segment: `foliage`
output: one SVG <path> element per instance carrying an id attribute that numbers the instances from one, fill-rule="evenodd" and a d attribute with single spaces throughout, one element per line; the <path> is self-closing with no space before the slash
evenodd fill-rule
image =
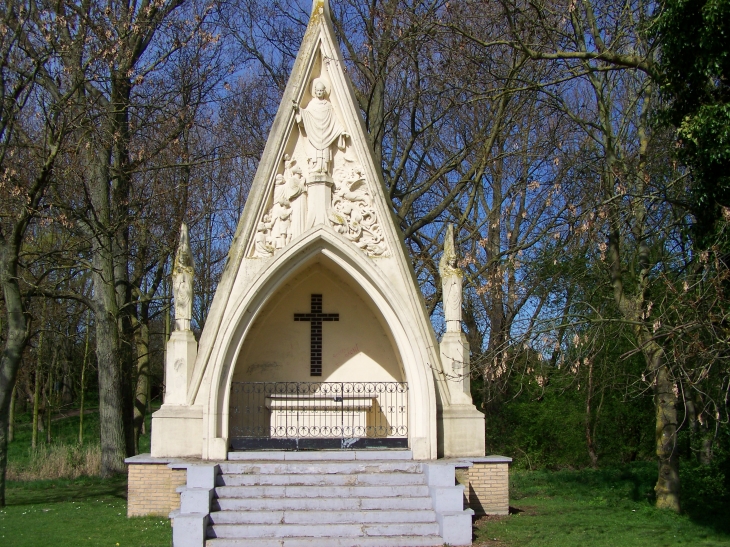
<path id="1" fill-rule="evenodd" d="M 687 458 L 680 469 L 683 491 L 683 502 L 686 513 L 696 520 L 711 523 L 724 523 L 727 530 L 730 530 L 728 522 L 728 507 L 730 507 L 730 435 L 726 429 L 722 428 L 711 463 L 704 464 L 691 457 Z"/>
<path id="2" fill-rule="evenodd" d="M 52 443 L 41 443 L 35 450 L 30 446 L 31 437 L 32 417 L 27 412 L 17 416 L 15 440 L 9 445 L 8 456 L 8 481 L 31 481 L 57 479 L 75 479 L 79 477 L 91 477 L 100 475 L 100 425 L 98 409 L 88 410 L 84 418 L 85 442 L 83 446 L 78 445 L 79 416 L 72 410 L 66 410 L 71 416 L 58 415 L 52 421 Z M 150 446 L 150 435 L 151 415 L 146 417 L 146 434 L 141 436 L 140 449 L 148 453 Z"/>
<path id="3" fill-rule="evenodd" d="M 492 410 L 487 421 L 487 453 L 507 454 L 514 458 L 514 466 L 519 469 L 550 469 L 583 468 L 591 465 L 585 434 L 586 370 L 561 369 L 552 372 L 547 383 L 541 387 L 531 375 L 522 376 L 514 375 L 509 379 L 508 391 L 502 404 Z M 653 424 L 644 417 L 651 414 L 653 406 L 651 394 L 629 391 L 618 382 L 611 384 L 605 382 L 599 388 L 604 391 L 595 398 L 601 399 L 600 408 L 594 410 L 593 439 L 601 467 L 634 461 L 651 459 L 653 450 Z M 603 355 L 596 358 L 598 368 L 611 366 L 600 361 L 611 357 Z"/>
<path id="4" fill-rule="evenodd" d="M 661 58 L 659 66 L 662 79 L 662 91 L 668 102 L 668 117 L 678 129 L 679 158 L 692 169 L 692 206 L 697 222 L 697 233 L 704 246 L 716 229 L 715 224 L 722 219 L 722 207 L 730 207 L 730 82 L 730 0 L 663 0 L 653 31 L 661 40 Z"/>

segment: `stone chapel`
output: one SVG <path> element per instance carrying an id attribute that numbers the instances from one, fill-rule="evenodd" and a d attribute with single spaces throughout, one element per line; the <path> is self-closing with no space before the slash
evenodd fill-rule
<path id="1" fill-rule="evenodd" d="M 324 475 L 339 473 L 336 463 L 370 461 L 374 464 L 348 473 L 392 474 L 364 480 L 363 488 L 395 480 L 396 496 L 422 479 L 424 511 L 432 512 L 433 536 L 414 534 L 403 521 L 399 545 L 471 544 L 471 513 L 463 507 L 462 498 L 482 488 L 480 507 L 485 513 L 491 496 L 502 496 L 491 512 L 505 512 L 507 458 L 484 456 L 485 438 L 484 415 L 473 406 L 469 385 L 469 348 L 461 326 L 462 283 L 452 229 L 448 229 L 441 264 L 446 331 L 440 342 L 433 331 L 402 237 L 395 223 L 333 30 L 327 0 L 314 0 L 310 21 L 270 133 L 200 340 L 189 330 L 194 266 L 184 225 L 173 270 L 176 327 L 167 344 L 165 404 L 152 416 L 152 454 L 130 458 L 130 514 L 154 514 L 149 490 L 166 489 L 170 508 L 181 507 L 174 514 L 174 545 L 199 545 L 250 533 L 240 527 L 254 522 L 227 522 L 222 518 L 226 488 L 282 486 L 275 499 L 310 483 L 290 485 L 227 477 L 255 472 L 241 462 L 259 462 L 256 473 L 267 467 L 264 462 L 318 462 Z M 455 483 L 454 472 L 460 467 L 503 477 L 504 491 L 487 493 L 476 478 L 466 492 Z M 373 540 L 361 524 L 350 545 L 389 545 L 385 539 Z M 295 545 L 288 539 L 309 537 L 292 529 L 270 544 Z M 423 479 L 395 477 L 406 469 L 424 474 Z M 363 491 L 358 511 L 371 493 L 385 500 L 387 492 Z M 285 503 L 280 511 L 313 509 Z M 280 473 L 289 477 L 305 470 L 288 469 Z M 366 511 L 356 519 L 377 518 Z M 355 500 L 354 491 L 342 496 Z M 267 497 L 263 490 L 252 497 Z"/>

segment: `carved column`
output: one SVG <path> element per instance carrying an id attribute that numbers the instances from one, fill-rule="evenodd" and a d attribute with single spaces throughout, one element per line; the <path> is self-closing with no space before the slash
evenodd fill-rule
<path id="1" fill-rule="evenodd" d="M 332 199 L 332 189 L 333 183 L 332 178 L 327 174 L 321 173 L 310 174 L 307 178 L 307 217 L 306 228 L 308 229 L 318 224 L 331 225 L 328 217 Z"/>

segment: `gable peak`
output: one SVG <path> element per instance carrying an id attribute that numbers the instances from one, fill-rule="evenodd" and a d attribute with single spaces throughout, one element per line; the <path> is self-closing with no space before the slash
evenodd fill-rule
<path id="1" fill-rule="evenodd" d="M 329 20 L 331 16 L 329 4 L 329 0 L 313 0 L 312 9 L 311 13 L 310 18 L 314 19 L 316 16 L 322 15 Z"/>

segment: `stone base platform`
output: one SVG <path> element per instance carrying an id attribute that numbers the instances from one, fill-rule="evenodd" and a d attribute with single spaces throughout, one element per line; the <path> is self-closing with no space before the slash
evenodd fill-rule
<path id="1" fill-rule="evenodd" d="M 410 450 L 301 451 L 229 452 L 227 461 L 216 462 L 193 459 L 152 458 L 146 455 L 129 458 L 128 516 L 169 514 L 173 521 L 173 547 L 277 546 L 302 545 L 347 547 L 386 546 L 470 545 L 472 514 L 508 514 L 508 465 L 511 459 L 498 456 L 477 458 L 414 461 Z"/>

